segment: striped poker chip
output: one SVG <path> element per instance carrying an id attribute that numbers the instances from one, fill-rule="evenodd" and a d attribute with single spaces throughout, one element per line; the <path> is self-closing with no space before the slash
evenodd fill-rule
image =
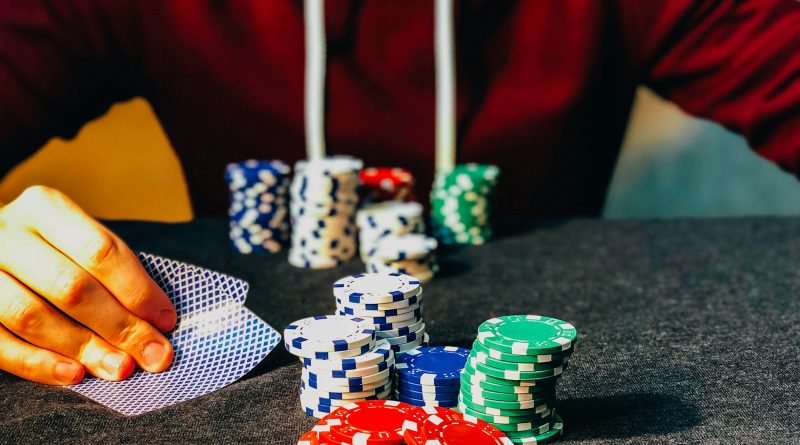
<path id="1" fill-rule="evenodd" d="M 419 408 L 408 416 L 404 433 L 407 443 L 433 445 L 455 445 L 453 437 L 468 438 L 471 445 L 514 445 L 513 441 L 491 424 L 480 419 L 441 407 L 426 406 Z"/>
<path id="2" fill-rule="evenodd" d="M 376 341 L 374 348 L 356 356 L 337 358 L 329 358 L 317 359 L 313 357 L 308 358 L 304 357 L 300 359 L 304 366 L 317 369 L 338 370 L 343 371 L 361 369 L 376 365 L 390 360 L 394 362 L 394 354 L 388 342 L 384 340 L 380 339 Z"/>
<path id="3" fill-rule="evenodd" d="M 349 301 L 336 298 L 337 305 L 339 305 L 356 309 L 373 310 L 388 310 L 405 308 L 421 302 L 423 294 L 421 290 L 418 294 L 410 297 L 404 300 L 390 303 L 375 304 L 359 303 L 354 303 Z"/>
<path id="4" fill-rule="evenodd" d="M 443 347 L 432 347 L 416 349 L 408 352 L 397 358 L 396 370 L 408 382 L 424 385 L 458 382 L 471 350 L 450 346 Z"/>
<path id="5" fill-rule="evenodd" d="M 424 326 L 424 321 L 421 319 L 413 324 L 406 326 L 399 327 L 392 329 L 379 329 L 376 325 L 376 338 L 383 338 L 396 337 L 409 334 L 410 333 L 418 331 Z"/>
<path id="6" fill-rule="evenodd" d="M 397 302 L 419 294 L 422 288 L 419 282 L 416 278 L 400 273 L 365 273 L 345 277 L 335 282 L 333 286 L 333 292 L 336 297 L 349 302 L 356 303 L 375 304 Z"/>
<path id="7" fill-rule="evenodd" d="M 402 402 L 387 400 L 369 400 L 345 405 L 322 419 L 322 423 L 327 424 L 332 437 L 354 445 L 399 445 L 404 443 L 403 435 L 406 418 L 415 408 Z"/>
<path id="8" fill-rule="evenodd" d="M 392 389 L 389 383 L 372 389 L 360 391 L 345 391 L 320 389 L 311 387 L 306 382 L 301 379 L 300 388 L 303 393 L 320 399 L 341 400 L 351 400 L 372 397 Z"/>
<path id="9" fill-rule="evenodd" d="M 509 315 L 490 319 L 481 324 L 478 329 L 478 340 L 489 349 L 494 349 L 501 352 L 519 355 L 537 355 L 562 352 L 571 348 L 577 337 L 577 332 L 573 325 L 558 319 L 537 315 Z"/>
<path id="10" fill-rule="evenodd" d="M 289 353 L 299 357 L 320 360 L 331 360 L 355 357 L 366 353 L 374 348 L 374 342 L 370 342 L 360 347 L 341 351 L 313 351 L 301 349 L 295 349 L 288 343 L 283 344 Z"/>
<path id="11" fill-rule="evenodd" d="M 384 381 L 387 380 L 390 374 L 390 369 L 388 368 L 371 375 L 352 377 L 345 377 L 341 378 L 328 376 L 323 374 L 318 374 L 307 368 L 303 368 L 303 375 L 307 377 L 309 382 L 323 383 L 332 385 L 351 386 L 361 386 L 380 381 Z"/>
<path id="12" fill-rule="evenodd" d="M 375 331 L 372 323 L 362 318 L 330 315 L 321 315 L 298 320 L 288 325 L 284 331 L 285 344 L 295 350 L 306 350 L 314 352 L 353 350 L 375 341 Z"/>

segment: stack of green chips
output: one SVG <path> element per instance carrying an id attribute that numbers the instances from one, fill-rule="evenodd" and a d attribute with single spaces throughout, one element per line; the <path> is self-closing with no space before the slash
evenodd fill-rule
<path id="1" fill-rule="evenodd" d="M 431 223 L 434 236 L 443 244 L 462 244 L 477 245 L 482 244 L 491 238 L 492 234 L 490 219 L 492 205 L 491 196 L 495 188 L 500 173 L 498 166 L 483 164 L 462 164 L 447 172 L 437 173 L 431 194 Z"/>
<path id="2" fill-rule="evenodd" d="M 574 348 L 577 332 L 571 324 L 558 319 L 535 315 L 510 315 L 487 320 L 479 326 L 478 335 L 461 377 L 459 409 L 462 413 L 487 421 L 506 434 L 514 444 L 542 444 L 554 441 L 562 435 L 564 427 L 562 420 L 555 410 L 556 386 Z"/>

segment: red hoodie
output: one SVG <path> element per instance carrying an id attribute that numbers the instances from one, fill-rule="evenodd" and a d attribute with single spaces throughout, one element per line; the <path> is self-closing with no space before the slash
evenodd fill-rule
<path id="1" fill-rule="evenodd" d="M 796 174 L 800 168 L 800 2 L 793 0 L 596 0 L 456 1 L 455 19 L 457 75 L 458 162 L 493 162 L 502 168 L 497 209 L 504 215 L 550 217 L 597 214 L 601 209 L 637 85 L 645 84 L 694 115 L 709 118 L 744 136 L 758 153 Z M 304 34 L 301 0 L 224 0 L 0 0 L 0 174 L 54 136 L 72 137 L 84 122 L 102 114 L 112 103 L 139 95 L 149 99 L 182 161 L 197 215 L 222 214 L 229 200 L 222 174 L 225 163 L 250 158 L 277 158 L 292 162 L 305 156 L 303 110 Z M 415 172 L 424 197 L 434 168 L 435 83 L 432 0 L 328 0 L 326 7 L 328 57 L 326 138 L 329 153 L 361 156 L 367 165 L 403 166 Z"/>

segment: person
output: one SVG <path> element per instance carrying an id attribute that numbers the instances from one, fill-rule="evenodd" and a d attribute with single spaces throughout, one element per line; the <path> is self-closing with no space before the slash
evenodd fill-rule
<path id="1" fill-rule="evenodd" d="M 638 84 L 646 85 L 692 114 L 714 120 L 745 136 L 752 148 L 784 169 L 797 173 L 800 148 L 800 5 L 796 0 L 538 0 L 534 1 L 480 0 L 455 3 L 459 160 L 495 163 L 503 170 L 496 206 L 500 216 L 561 217 L 599 213 Z M 225 163 L 250 158 L 275 158 L 290 162 L 303 158 L 303 3 L 297 0 L 253 1 L 191 0 L 0 0 L 0 175 L 52 137 L 69 137 L 116 102 L 141 95 L 151 103 L 184 166 L 196 215 L 222 214 L 228 200 L 221 172 Z M 109 380 L 125 379 L 137 365 L 152 373 L 167 369 L 174 353 L 164 336 L 176 323 L 175 313 L 164 293 L 150 280 L 124 242 L 56 190 L 39 186 L 28 189 L 0 212 L 0 369 L 45 384 L 73 384 L 87 373 Z M 420 184 L 429 184 L 433 174 L 435 89 L 432 1 L 339 0 L 326 3 L 327 66 L 326 139 L 331 152 L 359 156 L 368 165 L 402 166 L 414 170 Z"/>

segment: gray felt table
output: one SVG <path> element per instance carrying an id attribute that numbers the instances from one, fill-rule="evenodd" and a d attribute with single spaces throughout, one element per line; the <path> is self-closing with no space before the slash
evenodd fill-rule
<path id="1" fill-rule="evenodd" d="M 581 332 L 576 352 L 561 383 L 558 408 L 564 419 L 566 434 L 562 443 L 755 443 L 800 443 L 800 260 L 800 220 L 776 218 L 647 222 L 576 221 L 541 223 L 511 230 L 489 245 L 442 254 L 443 276 L 426 286 L 425 319 L 434 345 L 470 346 L 478 325 L 489 317 L 515 313 L 541 313 L 571 321 Z M 135 418 L 126 418 L 67 390 L 37 385 L 0 373 L 0 443 L 244 443 L 291 444 L 314 423 L 300 411 L 297 395 L 300 365 L 281 346 L 243 380 L 204 397 Z M 215 269 L 246 279 L 252 286 L 247 305 L 277 329 L 301 317 L 333 312 L 330 284 L 341 276 L 361 270 L 355 261 L 337 270 L 301 271 L 288 265 L 284 256 L 240 256 L 229 250 L 224 220 L 203 220 L 181 225 L 130 223 L 111 224 L 135 248 Z"/>

